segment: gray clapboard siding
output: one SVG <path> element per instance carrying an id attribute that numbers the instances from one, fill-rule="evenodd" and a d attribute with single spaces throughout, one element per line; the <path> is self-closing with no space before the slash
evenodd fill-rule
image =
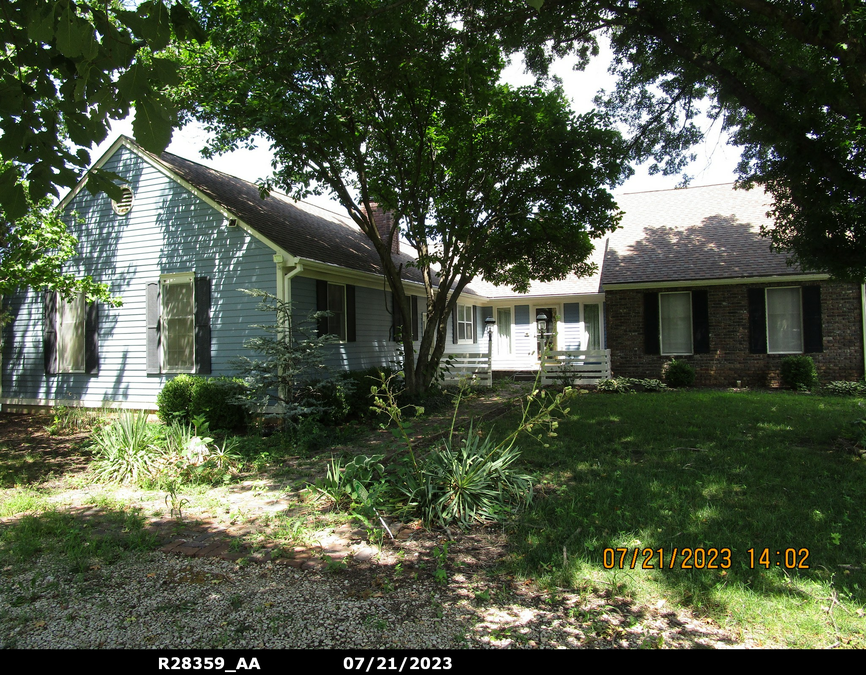
<path id="1" fill-rule="evenodd" d="M 67 225 L 79 240 L 79 256 L 68 265 L 69 270 L 109 283 L 112 293 L 122 298 L 123 307 L 100 306 L 98 375 L 72 374 L 44 375 L 42 348 L 42 295 L 23 291 L 10 300 L 18 304 L 15 321 L 4 331 L 3 362 L 3 399 L 36 402 L 47 399 L 79 401 L 82 405 L 97 406 L 115 402 L 152 407 L 161 388 L 174 374 L 146 375 L 145 370 L 145 292 L 147 283 L 157 282 L 161 274 L 192 271 L 211 280 L 211 354 L 213 375 L 231 375 L 231 360 L 242 353 L 244 341 L 256 333 L 249 325 L 265 322 L 255 309 L 259 301 L 241 292 L 242 288 L 259 288 L 274 293 L 276 276 L 272 250 L 240 228 L 227 228 L 219 212 L 122 146 L 104 167 L 126 178 L 135 195 L 132 211 L 125 216 L 116 216 L 106 195 L 91 195 L 83 189 L 71 202 L 66 212 Z"/>

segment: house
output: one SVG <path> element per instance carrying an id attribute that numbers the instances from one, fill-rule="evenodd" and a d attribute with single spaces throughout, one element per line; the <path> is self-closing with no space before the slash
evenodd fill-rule
<path id="1" fill-rule="evenodd" d="M 69 229 L 79 238 L 79 254 L 68 270 L 107 283 L 123 306 L 86 305 L 82 297 L 68 304 L 54 295 L 22 291 L 3 300 L 14 319 L 3 330 L 1 403 L 6 410 L 51 405 L 117 406 L 152 409 L 164 383 L 179 373 L 232 374 L 232 360 L 246 352 L 244 342 L 259 333 L 254 324 L 268 322 L 244 289 L 261 289 L 292 303 L 297 315 L 329 309 L 327 324 L 311 328 L 338 336 L 327 357 L 333 366 L 349 370 L 398 362 L 392 303 L 374 247 L 348 217 L 274 193 L 262 200 L 256 185 L 167 153 L 157 158 L 121 136 L 96 164 L 125 178 L 123 199 L 115 203 L 106 194 L 90 195 L 80 183 L 61 203 Z M 781 353 L 813 352 L 824 379 L 853 379 L 863 376 L 863 287 L 829 283 L 823 275 L 807 275 L 787 266 L 756 233 L 766 210 L 760 193 L 732 192 L 729 185 L 623 196 L 620 203 L 626 212 L 623 228 L 597 244 L 593 259 L 599 271 L 591 277 L 533 284 L 522 296 L 476 279 L 462 296 L 448 327 L 448 354 L 487 355 L 490 350 L 493 371 L 537 370 L 543 350 L 580 351 L 586 363 L 609 358 L 615 374 L 657 377 L 671 356 L 692 361 L 698 369 L 700 384 L 732 386 L 737 379 L 753 385 L 775 382 Z M 424 326 L 423 286 L 410 257 L 396 246 L 391 255 L 404 264 L 405 289 L 412 299 L 414 334 Z M 379 226 L 389 228 L 388 216 L 379 213 Z M 489 334 L 484 324 L 487 317 L 496 321 Z"/>
<path id="2" fill-rule="evenodd" d="M 827 274 L 812 274 L 786 264 L 785 256 L 771 251 L 767 239 L 760 237 L 760 228 L 773 226 L 767 215 L 770 199 L 760 190 L 732 191 L 730 184 L 624 195 L 617 200 L 624 213 L 623 226 L 609 237 L 601 277 L 604 294 L 613 374 L 636 377 L 660 377 L 665 363 L 675 357 L 691 363 L 696 369 L 696 385 L 730 387 L 740 382 L 745 386 L 778 386 L 781 360 L 789 354 L 807 354 L 814 359 L 821 382 L 862 379 L 864 372 L 864 306 L 866 302 L 863 285 L 829 282 Z"/>

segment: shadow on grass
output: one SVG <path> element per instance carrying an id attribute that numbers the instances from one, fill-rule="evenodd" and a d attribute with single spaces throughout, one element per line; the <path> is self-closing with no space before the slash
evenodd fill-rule
<path id="1" fill-rule="evenodd" d="M 682 603 L 708 607 L 723 614 L 728 608 L 725 591 L 734 586 L 757 596 L 814 597 L 803 588 L 814 581 L 856 604 L 866 603 L 866 571 L 864 567 L 866 520 L 860 507 L 866 500 L 866 463 L 855 459 L 840 441 L 853 420 L 864 415 L 855 401 L 780 393 L 674 392 L 625 396 L 584 395 L 571 403 L 572 418 L 559 426 L 559 438 L 547 449 L 524 441 L 524 460 L 540 476 L 539 495 L 513 535 L 514 553 L 508 565 L 523 574 L 575 580 L 593 571 L 624 567 L 619 578 L 652 582 Z M 707 551 L 701 569 L 684 569 L 683 548 Z M 715 550 L 722 552 L 709 570 L 710 557 Z M 605 548 L 622 551 L 604 560 Z M 675 548 L 678 552 L 677 563 L 669 565 Z M 664 554 L 664 567 L 659 569 L 659 550 Z"/>

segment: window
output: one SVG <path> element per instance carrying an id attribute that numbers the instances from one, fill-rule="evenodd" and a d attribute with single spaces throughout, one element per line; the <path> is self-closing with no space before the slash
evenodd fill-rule
<path id="1" fill-rule="evenodd" d="M 474 341 L 473 307 L 469 305 L 462 305 L 458 304 L 457 309 L 457 320 L 458 340 L 463 341 Z"/>
<path id="2" fill-rule="evenodd" d="M 352 342 L 356 341 L 355 312 L 355 302 L 356 288 L 352 285 L 333 284 L 323 280 L 316 280 L 316 312 L 329 312 L 330 316 L 323 316 L 318 319 L 317 326 L 317 336 L 336 335 L 340 341 Z"/>
<path id="3" fill-rule="evenodd" d="M 659 302 L 660 332 L 660 347 L 662 355 L 679 355 L 692 354 L 692 333 L 691 292 L 678 292 L 676 293 L 659 293 Z"/>
<path id="4" fill-rule="evenodd" d="M 801 290 L 798 286 L 793 288 L 766 288 L 767 351 L 772 354 L 803 353 L 802 307 Z"/>
<path id="5" fill-rule="evenodd" d="M 710 353 L 709 291 L 702 289 L 690 291 L 656 293 L 652 292 L 644 293 L 644 307 L 643 318 L 645 354 L 680 355 Z"/>
<path id="6" fill-rule="evenodd" d="M 85 372 L 85 306 L 83 294 L 79 294 L 71 301 L 67 302 L 62 297 L 58 297 L 57 306 L 57 371 L 69 373 L 76 372 Z"/>
<path id="7" fill-rule="evenodd" d="M 193 372 L 195 364 L 195 299 L 193 274 L 166 275 L 161 278 L 161 309 L 162 372 Z"/>
<path id="8" fill-rule="evenodd" d="M 823 338 L 821 292 L 821 286 L 761 288 L 747 288 L 749 321 L 749 353 L 777 354 L 796 353 L 823 353 Z"/>
<path id="9" fill-rule="evenodd" d="M 206 374 L 211 373 L 210 290 L 210 280 L 206 277 L 197 277 L 191 272 L 161 275 L 159 281 L 147 285 L 145 314 L 146 318 L 146 373 L 153 374 L 168 372 L 180 372 Z"/>
<path id="10" fill-rule="evenodd" d="M 584 304 L 584 315 L 585 327 L 587 338 L 586 345 L 586 349 L 591 350 L 601 350 L 600 308 L 598 304 Z"/>
<path id="11" fill-rule="evenodd" d="M 83 294 L 79 294 L 71 301 L 67 301 L 57 293 L 49 291 L 44 293 L 43 340 L 45 367 L 46 374 L 69 373 L 79 373 L 98 374 L 98 306 L 94 303 L 86 303 Z"/>

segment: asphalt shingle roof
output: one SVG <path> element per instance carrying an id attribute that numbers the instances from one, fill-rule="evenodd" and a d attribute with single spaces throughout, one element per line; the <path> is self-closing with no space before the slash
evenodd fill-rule
<path id="1" fill-rule="evenodd" d="M 786 256 L 771 251 L 769 239 L 760 236 L 760 226 L 771 226 L 772 222 L 767 216 L 771 200 L 759 187 L 749 191 L 735 190 L 731 184 L 619 195 L 617 202 L 625 214 L 621 227 L 610 236 L 601 279 L 602 284 L 680 281 L 758 277 L 801 274 L 800 267 L 786 265 Z"/>
<path id="2" fill-rule="evenodd" d="M 305 259 L 340 266 L 348 269 L 380 275 L 383 273 L 378 255 L 372 243 L 349 218 L 310 204 L 295 201 L 283 194 L 273 191 L 263 200 L 255 184 L 190 161 L 164 151 L 156 160 L 236 216 L 265 237 L 293 255 Z M 421 282 L 420 270 L 407 265 L 415 259 L 403 252 L 392 256 L 398 265 L 403 264 L 403 279 Z"/>

